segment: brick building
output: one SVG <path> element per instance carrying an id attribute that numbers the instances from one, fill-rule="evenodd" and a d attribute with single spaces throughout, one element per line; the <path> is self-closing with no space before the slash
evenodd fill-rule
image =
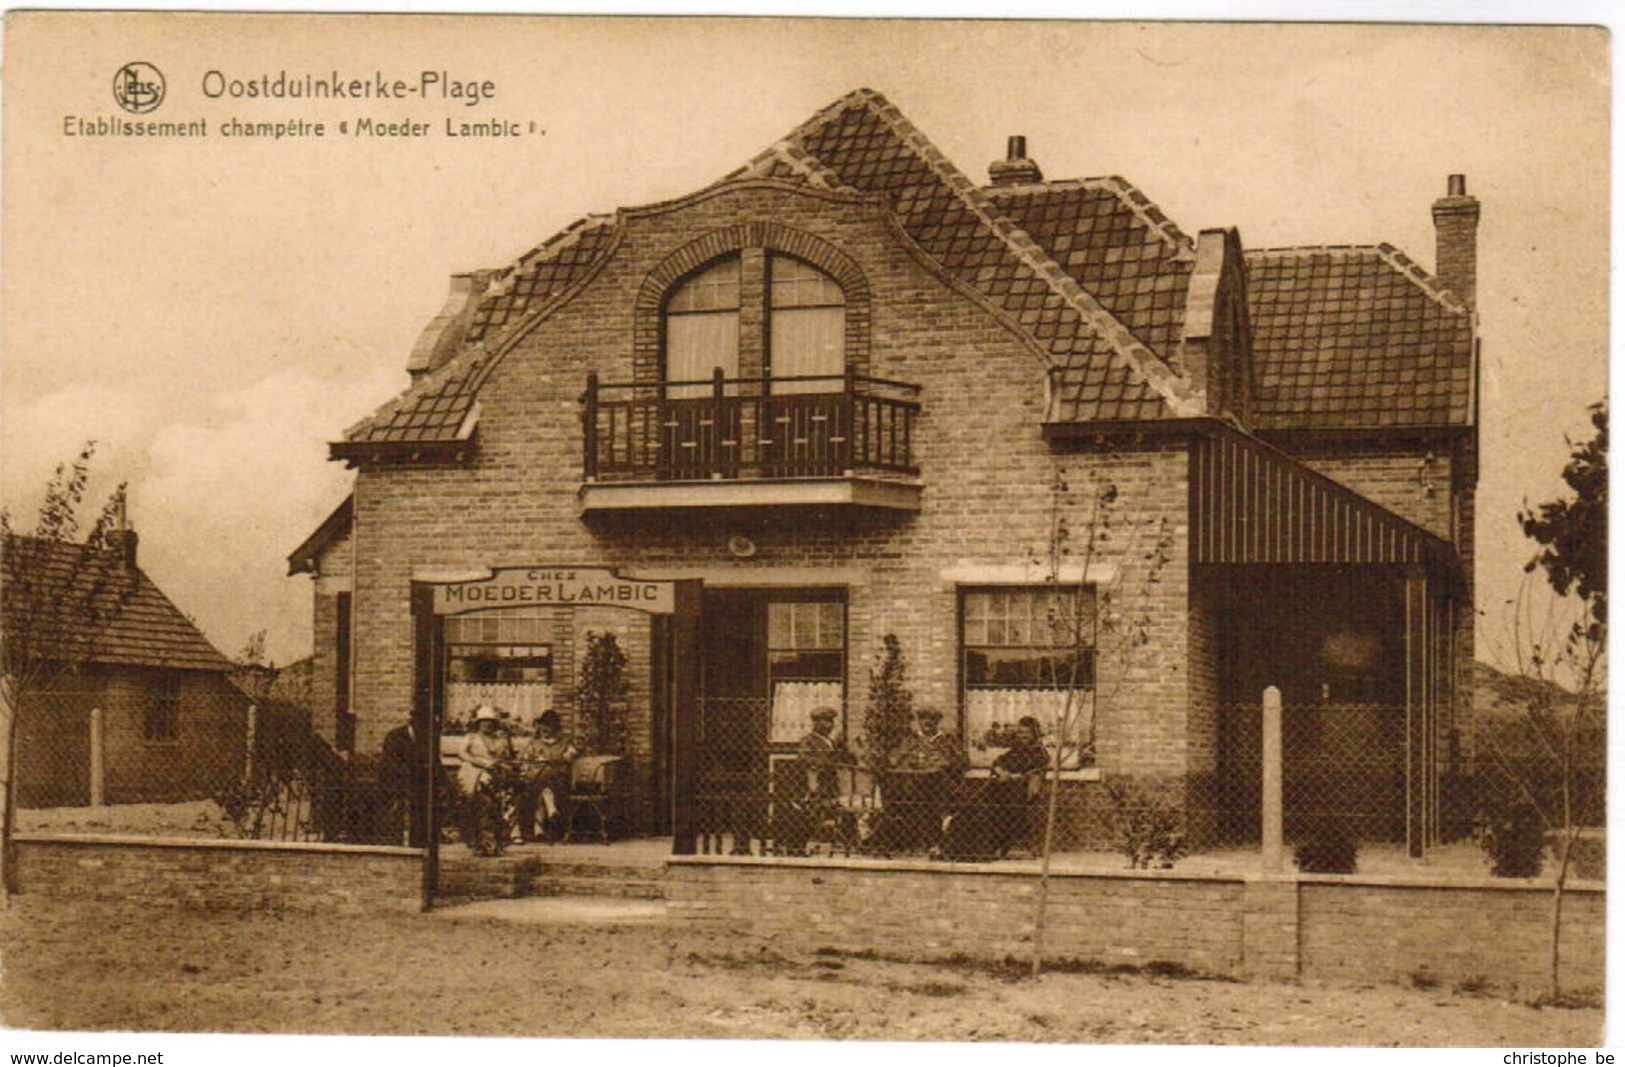
<path id="1" fill-rule="evenodd" d="M 1387 245 L 1248 250 L 1234 228 L 1186 233 L 1122 178 L 1047 181 L 1017 136 L 981 186 L 957 170 L 883 97 L 863 89 L 840 99 L 718 183 L 669 201 L 585 217 L 505 268 L 454 276 L 449 300 L 409 356 L 410 387 L 331 446 L 356 472 L 353 493 L 289 560 L 315 580 L 316 716 L 341 744 L 370 752 L 406 714 L 453 716 L 485 698 L 524 718 L 555 706 L 568 717 L 588 632 L 613 632 L 629 658 L 633 755 L 645 829 L 667 831 L 698 790 L 747 779 L 803 732 L 812 705 L 837 705 L 844 736 L 861 743 L 869 681 L 886 635 L 896 635 L 915 702 L 942 709 L 976 775 L 1019 715 L 1036 714 L 1065 753 L 1069 794 L 1087 810 L 1104 782 L 1129 778 L 1175 789 L 1202 835 L 1245 836 L 1256 804 L 1257 702 L 1266 685 L 1284 692 L 1289 750 L 1382 752 L 1393 770 L 1360 799 L 1394 835 L 1418 843 L 1440 832 L 1440 791 L 1470 699 L 1473 509 L 1476 463 L 1475 232 L 1479 208 L 1457 176 L 1436 204 L 1438 277 Z M 653 614 L 625 607 L 641 588 L 661 604 Z M 1328 707 L 1354 708 L 1329 730 Z"/>
<path id="2" fill-rule="evenodd" d="M 55 649 L 71 653 L 72 669 L 45 671 L 39 684 L 24 689 L 16 721 L 17 803 L 21 808 L 176 801 L 204 798 L 242 773 L 248 741 L 250 699 L 229 678 L 234 667 L 138 566 L 136 533 L 126 530 L 109 533 L 106 547 L 10 536 L 3 618 L 20 656 L 49 658 Z"/>

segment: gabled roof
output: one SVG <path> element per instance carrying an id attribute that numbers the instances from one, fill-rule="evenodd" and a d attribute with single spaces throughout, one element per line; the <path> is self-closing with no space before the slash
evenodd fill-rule
<path id="1" fill-rule="evenodd" d="M 1165 320 L 1174 306 L 1168 293 L 1136 272 L 1132 282 L 1100 299 L 1003 210 L 1012 197 L 990 197 L 962 174 L 879 93 L 860 89 L 829 106 L 723 181 L 767 178 L 880 196 L 890 205 L 903 231 L 948 274 L 978 292 L 1026 330 L 1054 370 L 1069 418 L 1146 419 L 1193 411 L 1188 382 L 1112 308 L 1122 307 L 1158 338 L 1169 335 Z M 477 391 L 507 340 L 585 278 L 614 244 L 618 226 L 611 217 L 587 216 L 501 273 L 474 309 L 462 353 L 346 432 L 346 441 L 333 445 L 335 458 L 354 458 L 372 448 L 451 442 L 472 435 Z M 1155 276 L 1178 274 L 1161 261 L 1180 256 L 1180 235 L 1140 196 L 1120 217 L 1114 207 L 1101 233 L 1155 259 Z M 1066 191 L 1016 207 L 1042 225 L 1085 208 L 1093 219 L 1095 194 L 1106 191 L 1119 208 L 1131 204 L 1137 194 L 1099 182 L 1081 193 Z M 1141 287 L 1152 297 L 1141 307 Z M 1134 226 L 1116 224 L 1132 217 Z"/>
<path id="2" fill-rule="evenodd" d="M 318 558 L 329 546 L 350 533 L 354 516 L 354 494 L 346 497 L 300 545 L 288 556 L 289 576 L 315 572 Z"/>
<path id="3" fill-rule="evenodd" d="M 886 197 L 905 232 L 948 273 L 990 299 L 1024 327 L 1045 351 L 1057 378 L 1057 392 L 1069 411 L 1061 417 L 1107 420 L 1149 419 L 1196 412 L 1188 382 L 1052 258 L 1047 250 L 956 168 L 880 94 L 859 89 L 831 105 L 730 178 L 784 175 L 789 161 L 804 163 L 807 179 Z"/>
<path id="4" fill-rule="evenodd" d="M 877 197 L 889 206 L 902 232 L 944 272 L 1003 312 L 1042 354 L 1050 374 L 1049 423 L 1153 420 L 1204 414 L 1204 405 L 1181 365 L 1180 340 L 1194 259 L 1193 242 L 1132 185 L 1116 177 L 978 187 L 959 171 L 879 93 L 859 89 L 838 100 L 722 180 L 768 179 Z M 1472 422 L 1472 316 L 1411 262 L 1387 245 L 1360 249 L 1308 248 L 1246 253 L 1255 388 L 1250 417 L 1258 429 L 1464 425 Z M 614 249 L 622 229 L 614 216 L 587 216 L 498 273 L 472 306 L 457 355 L 348 431 L 331 455 L 350 460 L 389 454 L 456 457 L 477 432 L 479 388 L 522 331 L 568 299 Z"/>
<path id="5" fill-rule="evenodd" d="M 1472 422 L 1473 323 L 1471 313 L 1404 255 L 1387 244 L 1377 246 L 1311 247 L 1259 250 L 1246 252 L 1248 303 L 1253 333 L 1253 422 L 1258 429 L 1331 429 L 1465 426 Z"/>
<path id="6" fill-rule="evenodd" d="M 1055 259 L 1062 268 L 1129 329 L 1136 338 L 1179 370 L 1178 347 L 1195 251 L 1193 242 L 1139 190 L 1120 177 L 1109 177 L 984 188 L 983 192 Z"/>
<path id="7" fill-rule="evenodd" d="M 71 646 L 78 658 L 91 663 L 227 673 L 233 666 L 140 568 L 125 566 L 121 550 L 12 535 L 3 547 L 30 576 L 7 584 L 1 592 L 4 625 L 16 635 L 18 628 L 32 627 L 36 648 Z M 44 597 L 55 602 L 53 607 L 40 609 Z"/>

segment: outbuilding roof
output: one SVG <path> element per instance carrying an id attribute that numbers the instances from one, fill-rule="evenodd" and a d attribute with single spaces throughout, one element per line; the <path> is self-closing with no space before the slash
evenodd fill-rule
<path id="1" fill-rule="evenodd" d="M 69 649 L 74 659 L 90 663 L 215 672 L 229 672 L 233 665 L 216 649 L 189 618 L 138 567 L 125 562 L 123 550 L 12 535 L 5 540 L 4 551 L 14 556 L 5 569 L 8 575 L 3 592 L 3 620 L 12 641 L 21 637 L 45 659 L 52 649 Z"/>

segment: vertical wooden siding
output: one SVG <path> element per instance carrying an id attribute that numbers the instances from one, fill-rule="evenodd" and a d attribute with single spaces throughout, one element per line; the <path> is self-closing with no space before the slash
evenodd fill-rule
<path id="1" fill-rule="evenodd" d="M 1191 448 L 1192 562 L 1199 564 L 1285 564 L 1334 563 L 1419 564 L 1427 562 L 1430 550 L 1450 552 L 1449 546 L 1355 493 L 1254 442 L 1233 433 L 1196 437 Z"/>

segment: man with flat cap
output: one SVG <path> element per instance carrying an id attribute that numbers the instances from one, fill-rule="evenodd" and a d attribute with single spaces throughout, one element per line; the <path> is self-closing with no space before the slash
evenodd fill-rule
<path id="1" fill-rule="evenodd" d="M 808 791 L 810 796 L 831 800 L 840 795 L 837 768 L 853 762 L 844 742 L 833 737 L 838 714 L 835 708 L 825 706 L 814 709 L 810 716 L 811 728 L 798 744 L 798 755 L 808 774 Z"/>
<path id="2" fill-rule="evenodd" d="M 853 762 L 844 742 L 833 735 L 839 713 L 833 707 L 821 706 L 811 712 L 809 730 L 798 743 L 795 761 L 786 768 L 788 772 L 775 786 L 775 792 L 783 790 L 793 799 L 775 819 L 775 837 L 777 850 L 790 854 L 802 854 L 816 830 L 837 818 L 840 789 L 838 769 Z"/>

